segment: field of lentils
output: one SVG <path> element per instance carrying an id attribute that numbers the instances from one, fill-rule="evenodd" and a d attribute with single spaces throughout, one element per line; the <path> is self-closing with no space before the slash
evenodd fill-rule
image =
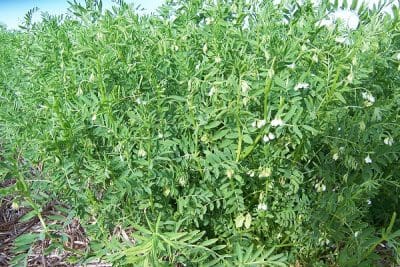
<path id="1" fill-rule="evenodd" d="M 393 266 L 400 264 L 400 178 L 400 11 L 395 6 L 391 13 L 380 12 L 391 1 L 384 1 L 372 8 L 351 0 L 339 4 L 333 1 L 316 1 L 202 0 L 169 0 L 154 14 L 142 16 L 135 6 L 117 0 L 112 10 L 103 10 L 101 1 L 87 0 L 83 2 L 71 2 L 69 13 L 61 16 L 43 14 L 40 23 L 32 20 L 35 9 L 27 13 L 19 31 L 0 29 L 0 266 L 84 266 L 98 262 L 98 266 Z"/>

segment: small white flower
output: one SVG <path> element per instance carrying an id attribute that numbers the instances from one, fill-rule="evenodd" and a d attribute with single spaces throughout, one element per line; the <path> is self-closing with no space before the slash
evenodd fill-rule
<path id="1" fill-rule="evenodd" d="M 371 95 L 369 95 L 368 101 L 372 103 L 376 102 L 375 101 L 375 97 Z"/>
<path id="2" fill-rule="evenodd" d="M 250 89 L 250 87 L 248 83 L 244 80 L 242 80 L 241 83 L 241 90 L 243 94 L 247 94 Z"/>
<path id="3" fill-rule="evenodd" d="M 147 152 L 143 149 L 139 149 L 138 154 L 139 157 L 145 157 L 147 154 Z"/>
<path id="4" fill-rule="evenodd" d="M 178 51 L 179 49 L 180 48 L 176 45 L 173 45 L 172 48 L 173 51 Z"/>
<path id="5" fill-rule="evenodd" d="M 335 22 L 339 21 L 346 29 L 353 30 L 357 29 L 358 26 L 360 21 L 358 14 L 355 12 L 350 10 L 346 10 L 340 9 L 330 15 L 330 18 Z"/>
<path id="6" fill-rule="evenodd" d="M 195 70 L 199 70 L 200 68 L 200 64 L 196 64 L 195 69 Z"/>
<path id="7" fill-rule="evenodd" d="M 318 55 L 316 54 L 315 53 L 312 57 L 312 61 L 316 63 L 319 61 Z"/>
<path id="8" fill-rule="evenodd" d="M 270 168 L 266 167 L 267 168 L 262 168 L 262 169 L 259 174 L 259 178 L 265 178 L 271 176 L 272 172 Z"/>
<path id="9" fill-rule="evenodd" d="M 363 99 L 366 100 L 372 104 L 375 102 L 375 98 L 371 93 L 367 92 L 362 92 L 361 94 Z"/>
<path id="10" fill-rule="evenodd" d="M 276 127 L 284 125 L 284 123 L 281 119 L 277 118 L 276 118 L 274 119 L 270 122 L 270 123 L 272 127 Z"/>
<path id="11" fill-rule="evenodd" d="M 354 237 L 357 238 L 359 236 L 360 232 L 358 231 L 357 230 L 354 234 Z"/>
<path id="12" fill-rule="evenodd" d="M 266 135 L 264 135 L 263 138 L 263 142 L 266 143 L 270 141 L 269 137 Z"/>
<path id="13" fill-rule="evenodd" d="M 399 62 L 400 60 L 400 51 L 398 54 L 397 52 L 396 58 Z"/>
<path id="14" fill-rule="evenodd" d="M 18 210 L 20 206 L 19 205 L 17 202 L 12 202 L 11 208 L 14 210 Z"/>
<path id="15" fill-rule="evenodd" d="M 352 72 L 347 76 L 347 79 L 348 83 L 352 84 L 354 79 L 354 76 Z"/>
<path id="16" fill-rule="evenodd" d="M 309 84 L 307 83 L 298 83 L 294 88 L 295 92 L 296 91 L 303 89 L 307 89 L 309 88 Z"/>
<path id="17" fill-rule="evenodd" d="M 182 186 L 184 187 L 187 183 L 187 182 L 184 176 L 182 176 L 178 179 L 178 183 Z"/>
<path id="18" fill-rule="evenodd" d="M 79 96 L 83 95 L 83 91 L 81 87 L 79 85 L 76 95 Z"/>
<path id="19" fill-rule="evenodd" d="M 254 177 L 255 176 L 255 172 L 253 170 L 249 170 L 247 173 L 250 177 Z"/>
<path id="20" fill-rule="evenodd" d="M 208 50 L 207 44 L 206 43 L 204 44 L 202 49 L 204 54 L 206 54 Z"/>
<path id="21" fill-rule="evenodd" d="M 232 169 L 228 169 L 226 172 L 226 174 L 228 178 L 232 178 L 234 174 L 234 171 Z"/>
<path id="22" fill-rule="evenodd" d="M 317 192 L 322 192 L 326 191 L 326 185 L 321 182 L 323 181 L 318 182 L 315 186 L 314 186 Z"/>
<path id="23" fill-rule="evenodd" d="M 259 203 L 257 207 L 258 210 L 261 211 L 266 211 L 268 208 L 266 204 L 264 203 Z"/>
<path id="24" fill-rule="evenodd" d="M 344 36 L 339 36 L 341 37 L 336 37 L 335 40 L 338 44 L 339 43 L 346 45 L 351 45 L 352 43 L 350 39 L 348 37 Z"/>
<path id="25" fill-rule="evenodd" d="M 387 146 L 392 146 L 394 142 L 393 140 L 394 139 L 390 137 L 386 137 L 384 140 L 384 144 L 389 145 Z"/>
<path id="26" fill-rule="evenodd" d="M 214 86 L 210 88 L 210 90 L 207 95 L 210 97 L 213 96 L 216 91 L 216 89 Z"/>
<path id="27" fill-rule="evenodd" d="M 207 17 L 205 20 L 206 25 L 210 25 L 214 20 L 213 18 Z"/>
<path id="28" fill-rule="evenodd" d="M 367 201 L 367 205 L 371 205 L 372 203 L 372 202 L 369 198 Z"/>
<path id="29" fill-rule="evenodd" d="M 221 63 L 222 59 L 218 56 L 216 57 L 215 58 L 215 62 L 217 63 Z"/>
<path id="30" fill-rule="evenodd" d="M 284 17 L 283 19 L 282 17 L 281 23 L 285 25 L 287 25 L 291 22 L 290 21 L 288 18 Z"/>
<path id="31" fill-rule="evenodd" d="M 370 164 L 372 163 L 372 160 L 369 155 L 364 159 L 365 163 Z"/>
<path id="32" fill-rule="evenodd" d="M 296 68 L 296 64 L 294 63 L 292 63 L 286 66 L 290 69 L 295 69 Z"/>
<path id="33" fill-rule="evenodd" d="M 95 76 L 92 72 L 89 78 L 89 82 L 94 82 L 95 80 Z"/>
<path id="34" fill-rule="evenodd" d="M 332 159 L 336 161 L 340 158 L 339 157 L 338 153 L 335 153 L 332 158 L 334 158 Z"/>
<path id="35" fill-rule="evenodd" d="M 326 191 L 326 185 L 324 184 L 321 185 L 321 190 L 322 192 Z"/>
<path id="36" fill-rule="evenodd" d="M 263 128 L 261 127 L 265 126 L 266 122 L 263 118 L 262 120 L 258 120 L 256 124 L 257 128 Z"/>
<path id="37" fill-rule="evenodd" d="M 143 103 L 141 99 L 140 98 L 136 98 L 135 102 L 139 105 L 141 105 Z"/>
<path id="38" fill-rule="evenodd" d="M 91 121 L 95 121 L 97 117 L 96 113 L 93 114 L 91 119 L 93 120 Z"/>
<path id="39" fill-rule="evenodd" d="M 250 100 L 250 98 L 249 97 L 245 97 L 244 96 L 243 101 L 244 106 L 246 106 Z"/>
<path id="40" fill-rule="evenodd" d="M 158 133 L 158 138 L 160 139 L 164 137 L 165 136 L 161 133 Z"/>
<path id="41" fill-rule="evenodd" d="M 270 132 L 269 134 L 268 132 L 268 136 L 269 140 L 274 140 L 275 139 L 275 135 L 274 134 Z"/>
<path id="42" fill-rule="evenodd" d="M 262 128 L 264 125 L 265 127 L 266 121 L 262 119 L 263 120 L 257 120 L 252 123 L 252 127 L 257 128 Z"/>

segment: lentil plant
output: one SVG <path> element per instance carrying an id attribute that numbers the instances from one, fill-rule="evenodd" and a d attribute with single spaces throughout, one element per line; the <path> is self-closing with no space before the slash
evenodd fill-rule
<path id="1" fill-rule="evenodd" d="M 339 6 L 324 0 L 318 7 L 307 1 L 225 1 L 175 0 L 164 4 L 155 15 L 140 16 L 134 7 L 121 2 L 111 10 L 102 11 L 101 1 L 72 2 L 68 16 L 44 16 L 41 23 L 32 23 L 28 13 L 23 31 L 11 32 L 2 29 L 0 35 L 0 104 L 1 180 L 17 178 L 16 185 L 0 193 L 18 195 L 16 204 L 32 208 L 32 215 L 41 215 L 41 209 L 48 201 L 56 199 L 68 206 L 69 218 L 79 217 L 89 239 L 89 247 L 82 256 L 69 259 L 73 263 L 101 259 L 119 266 L 251 266 L 285 266 L 289 264 L 320 266 L 374 266 L 380 261 L 378 246 L 385 246 L 393 263 L 399 263 L 399 214 L 400 98 L 400 37 L 399 10 L 394 8 L 392 16 L 379 12 L 384 3 L 372 10 L 355 2 Z M 62 248 L 62 241 L 42 219 L 43 233 L 33 236 L 31 242 L 49 237 Z M 13 264 L 20 267 L 24 259 L 21 255 Z"/>

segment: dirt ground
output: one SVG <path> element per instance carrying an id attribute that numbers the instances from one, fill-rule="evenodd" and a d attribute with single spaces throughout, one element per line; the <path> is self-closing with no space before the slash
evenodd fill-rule
<path id="1" fill-rule="evenodd" d="M 61 244 L 62 249 L 58 248 L 52 249 L 52 243 L 51 239 L 46 237 L 43 241 L 37 241 L 32 245 L 28 245 L 29 249 L 16 254 L 14 250 L 15 242 L 18 238 L 25 234 L 37 234 L 43 232 L 43 228 L 38 217 L 34 216 L 28 219 L 24 218 L 31 210 L 30 208 L 20 207 L 13 205 L 15 196 L 9 195 L 0 199 L 0 266 L 10 266 L 14 257 L 22 254 L 27 253 L 27 262 L 29 267 L 37 266 L 46 267 L 61 266 L 66 267 L 79 265 L 69 263 L 68 259 L 72 256 L 81 254 L 88 249 L 88 241 L 84 230 L 80 224 L 78 219 L 73 219 L 69 224 L 65 226 L 62 218 L 66 218 L 66 214 L 63 214 L 58 207 L 68 208 L 56 201 L 51 201 L 42 209 L 42 215 L 46 225 L 51 225 L 58 224 L 60 230 L 52 233 L 52 236 L 63 236 L 66 241 Z M 13 178 L 0 183 L 0 189 L 15 185 L 15 181 Z M 96 262 L 84 266 L 108 267 L 112 265 Z"/>

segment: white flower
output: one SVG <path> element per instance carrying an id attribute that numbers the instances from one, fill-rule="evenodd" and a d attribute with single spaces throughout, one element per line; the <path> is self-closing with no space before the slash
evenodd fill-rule
<path id="1" fill-rule="evenodd" d="M 213 96 L 216 91 L 216 89 L 214 86 L 210 88 L 210 90 L 207 95 L 210 97 Z"/>
<path id="2" fill-rule="evenodd" d="M 275 135 L 274 134 L 270 132 L 269 134 L 268 132 L 268 136 L 269 140 L 274 140 L 275 139 Z"/>
<path id="3" fill-rule="evenodd" d="M 243 100 L 243 104 L 246 106 L 250 100 L 250 98 L 248 97 L 244 97 Z"/>
<path id="4" fill-rule="evenodd" d="M 285 25 L 287 25 L 291 22 L 290 21 L 288 18 L 284 17 L 283 19 L 282 17 L 281 23 Z"/>
<path id="5" fill-rule="evenodd" d="M 270 141 L 269 137 L 266 135 L 264 135 L 263 138 L 263 142 L 266 143 Z"/>
<path id="6" fill-rule="evenodd" d="M 182 176 L 178 179 L 178 183 L 182 186 L 185 186 L 187 182 L 184 176 Z"/>
<path id="7" fill-rule="evenodd" d="M 258 210 L 261 211 L 266 211 L 268 208 L 266 204 L 264 203 L 259 203 L 257 207 Z"/>
<path id="8" fill-rule="evenodd" d="M 294 69 L 296 66 L 296 64 L 294 63 L 292 63 L 286 66 L 290 69 Z"/>
<path id="9" fill-rule="evenodd" d="M 253 170 L 249 170 L 247 173 L 250 177 L 254 177 L 255 176 L 255 172 Z"/>
<path id="10" fill-rule="evenodd" d="M 241 83 L 241 90 L 243 94 L 247 94 L 248 90 L 249 92 L 250 87 L 246 81 L 244 80 L 242 80 Z"/>
<path id="11" fill-rule="evenodd" d="M 265 127 L 266 121 L 262 119 L 263 120 L 257 120 L 252 123 L 252 127 L 262 128 L 264 125 Z"/>
<path id="12" fill-rule="evenodd" d="M 232 169 L 228 169 L 226 172 L 226 174 L 228 178 L 232 178 L 234 174 L 234 171 Z"/>
<path id="13" fill-rule="evenodd" d="M 370 164 L 372 163 L 372 160 L 369 155 L 364 159 L 365 163 Z"/>
<path id="14" fill-rule="evenodd" d="M 397 52 L 396 58 L 399 62 L 400 60 L 400 51 L 398 54 Z"/>
<path id="15" fill-rule="evenodd" d="M 352 42 L 348 37 L 344 36 L 339 36 L 341 37 L 336 37 L 335 40 L 338 44 L 339 43 L 346 45 L 351 45 L 352 43 Z"/>
<path id="16" fill-rule="evenodd" d="M 371 205 L 372 203 L 372 202 L 369 198 L 367 201 L 367 205 Z"/>
<path id="17" fill-rule="evenodd" d="M 319 61 L 317 53 L 316 55 L 315 53 L 312 57 L 312 61 L 317 63 Z"/>
<path id="18" fill-rule="evenodd" d="M 93 114 L 91 119 L 93 120 L 91 121 L 95 121 L 97 117 L 96 113 Z"/>
<path id="19" fill-rule="evenodd" d="M 205 20 L 206 25 L 210 25 L 214 20 L 213 18 L 207 17 Z"/>
<path id="20" fill-rule="evenodd" d="M 340 9 L 330 15 L 330 18 L 335 22 L 339 21 L 346 29 L 353 30 L 357 29 L 358 26 L 360 21 L 358 14 L 355 12 L 350 10 L 346 10 Z"/>
<path id="21" fill-rule="evenodd" d="M 322 192 L 326 191 L 326 185 L 321 182 L 323 181 L 318 182 L 315 186 L 314 186 L 317 192 Z"/>
<path id="22" fill-rule="evenodd" d="M 324 184 L 321 185 L 321 190 L 322 192 L 326 191 L 326 185 Z"/>
<path id="23" fill-rule="evenodd" d="M 347 76 L 347 80 L 350 84 L 353 83 L 354 77 L 353 73 L 352 72 Z"/>
<path id="24" fill-rule="evenodd" d="M 89 78 L 89 82 L 94 82 L 95 80 L 95 76 L 92 72 Z"/>
<path id="25" fill-rule="evenodd" d="M 147 154 L 147 152 L 143 149 L 139 149 L 138 154 L 139 157 L 145 157 Z"/>
<path id="26" fill-rule="evenodd" d="M 196 64 L 195 69 L 198 70 L 200 69 L 200 64 Z"/>
<path id="27" fill-rule="evenodd" d="M 281 119 L 277 118 L 276 118 L 274 119 L 270 122 L 270 123 L 272 127 L 276 127 L 284 125 L 284 123 Z"/>
<path id="28" fill-rule="evenodd" d="M 339 157 L 338 153 L 335 153 L 332 158 L 334 158 L 332 159 L 336 161 L 340 158 Z"/>
<path id="29" fill-rule="evenodd" d="M 357 238 L 359 236 L 360 232 L 358 231 L 357 230 L 354 234 L 354 237 Z"/>
<path id="30" fill-rule="evenodd" d="M 206 54 L 208 50 L 207 44 L 206 43 L 204 44 L 202 49 L 204 54 Z"/>
<path id="31" fill-rule="evenodd" d="M 257 123 L 256 127 L 257 125 L 257 128 L 262 128 L 264 125 L 265 127 L 266 121 L 262 119 L 263 120 L 258 120 Z"/>
<path id="32" fill-rule="evenodd" d="M 79 96 L 83 95 L 83 91 L 81 87 L 79 85 L 76 95 Z"/>
<path id="33" fill-rule="evenodd" d="M 386 137 L 384 140 L 384 144 L 389 145 L 387 146 L 392 146 L 394 142 L 393 140 L 394 139 L 390 137 Z"/>
<path id="34" fill-rule="evenodd" d="M 158 133 L 158 138 L 160 138 L 160 139 L 164 137 L 165 136 L 161 133 Z"/>
<path id="35" fill-rule="evenodd" d="M 270 168 L 266 167 L 267 168 L 264 168 L 260 171 L 259 178 L 265 178 L 271 176 L 272 172 Z"/>
<path id="36" fill-rule="evenodd" d="M 375 98 L 371 93 L 367 92 L 362 92 L 362 98 L 365 100 L 370 101 L 368 102 L 373 103 L 375 102 Z"/>
<path id="37" fill-rule="evenodd" d="M 12 202 L 11 208 L 14 210 L 18 210 L 20 206 L 19 205 L 18 203 L 14 202 Z"/>
<path id="38" fill-rule="evenodd" d="M 222 59 L 218 56 L 216 57 L 215 58 L 215 62 L 217 63 L 221 63 Z"/>
<path id="39" fill-rule="evenodd" d="M 176 45 L 173 45 L 172 48 L 173 51 L 178 51 L 179 49 L 180 48 Z"/>
<path id="40" fill-rule="evenodd" d="M 137 97 L 139 98 L 136 98 L 135 102 L 139 105 L 143 104 L 144 106 L 146 103 L 146 102 L 141 100 L 141 98 Z"/>
<path id="41" fill-rule="evenodd" d="M 298 83 L 294 88 L 295 92 L 296 91 L 303 89 L 307 89 L 309 88 L 309 84 L 307 83 Z"/>

